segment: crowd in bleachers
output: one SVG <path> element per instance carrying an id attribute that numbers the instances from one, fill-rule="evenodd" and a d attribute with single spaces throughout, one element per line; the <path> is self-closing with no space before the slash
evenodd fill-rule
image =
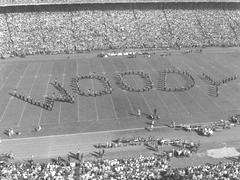
<path id="1" fill-rule="evenodd" d="M 31 160 L 20 162 L 12 162 L 12 156 L 1 156 L 0 175 L 1 179 L 9 179 L 13 180 L 22 179 L 44 179 L 48 180 L 53 179 L 67 180 L 80 179 L 84 179 L 88 180 L 93 179 L 99 180 L 106 179 L 123 179 L 127 180 L 136 179 L 150 179 L 179 180 L 183 179 L 190 180 L 222 180 L 231 179 L 236 180 L 240 178 L 240 165 L 239 161 L 224 162 L 220 162 L 216 164 L 211 164 L 209 163 L 196 166 L 190 166 L 182 168 L 174 168 L 170 166 L 168 160 L 157 155 L 153 156 L 141 156 L 133 158 L 107 159 L 86 160 L 82 159 L 78 161 L 69 161 L 61 157 L 54 159 L 50 162 L 42 162 L 42 163 Z"/>
<path id="2" fill-rule="evenodd" d="M 30 54 L 40 54 L 77 53 L 85 51 L 113 49 L 124 49 L 143 48 L 147 49 L 158 48 L 163 49 L 170 48 L 174 48 L 178 49 L 184 47 L 190 48 L 210 46 L 239 46 L 239 10 L 226 10 L 214 8 L 203 9 L 203 8 L 194 9 L 168 8 L 157 8 L 153 5 L 147 5 L 145 8 L 139 5 L 116 9 L 112 7 L 89 8 L 85 7 L 81 9 L 72 11 L 69 8 L 64 11 L 21 12 L 0 14 L 0 55 L 2 58 L 10 56 L 24 56 Z"/>

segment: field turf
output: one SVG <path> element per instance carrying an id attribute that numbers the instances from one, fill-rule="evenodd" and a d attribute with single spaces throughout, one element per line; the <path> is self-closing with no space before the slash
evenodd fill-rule
<path id="1" fill-rule="evenodd" d="M 19 137 L 37 136 L 88 132 L 136 128 L 145 127 L 149 120 L 144 117 L 136 117 L 136 113 L 139 108 L 146 114 L 152 113 L 155 107 L 158 111 L 160 118 L 157 123 L 158 126 L 169 124 L 171 120 L 181 123 L 204 123 L 227 118 L 231 113 L 239 110 L 240 100 L 240 84 L 238 79 L 221 87 L 219 97 L 212 97 L 207 95 L 208 85 L 200 79 L 199 75 L 204 72 L 214 77 L 218 80 L 239 72 L 240 68 L 240 63 L 239 59 L 240 55 L 238 51 L 225 52 L 217 51 L 205 51 L 202 53 L 185 54 L 174 53 L 170 56 L 162 57 L 157 53 L 149 58 L 140 56 L 136 58 L 117 57 L 109 58 L 97 58 L 95 54 L 89 54 L 45 56 L 31 56 L 24 58 L 19 58 L 5 60 L 0 63 L 0 129 L 2 138 L 9 138 L 3 133 L 5 129 L 12 128 L 23 133 Z M 71 91 L 70 82 L 71 78 L 79 74 L 83 75 L 95 72 L 110 79 L 113 90 L 112 94 L 99 97 L 90 97 L 78 96 Z M 62 82 L 65 88 L 69 90 L 75 97 L 75 104 L 55 102 L 53 111 L 47 111 L 12 97 L 7 93 L 16 88 L 19 93 L 39 99 L 43 100 L 43 96 L 52 94 L 53 92 L 58 93 L 49 83 L 55 80 L 55 79 Z M 188 91 L 182 92 L 165 92 L 157 90 L 158 78 L 158 71 L 173 67 L 189 71 L 194 78 L 196 83 L 194 87 Z M 115 81 L 114 73 L 129 70 L 140 70 L 145 72 L 149 72 L 154 83 L 154 89 L 148 92 L 138 93 L 125 91 L 119 88 Z M 104 87 L 96 80 L 82 80 L 79 85 L 84 89 L 100 89 Z M 166 83 L 170 86 L 181 86 L 185 82 L 177 75 L 169 75 Z M 141 79 L 137 77 L 129 76 L 126 80 L 134 86 L 142 87 L 143 83 Z M 34 132 L 34 128 L 38 125 L 42 125 L 43 130 L 39 132 Z"/>

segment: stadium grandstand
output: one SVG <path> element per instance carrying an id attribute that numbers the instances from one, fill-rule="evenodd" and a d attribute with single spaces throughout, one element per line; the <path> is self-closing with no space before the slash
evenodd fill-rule
<path id="1" fill-rule="evenodd" d="M 168 48 L 212 46 L 239 46 L 239 39 L 238 8 L 239 4 L 235 3 L 132 3 L 122 4 L 95 4 L 91 5 L 87 4 L 67 5 L 19 6 L 2 7 L 2 12 L 0 17 L 1 23 L 1 48 L 0 53 L 3 57 L 7 55 L 38 54 L 41 50 L 45 53 L 52 54 L 62 53 L 66 52 L 70 53 L 86 51 L 109 49 L 144 48 Z"/>
<path id="2" fill-rule="evenodd" d="M 160 179 L 167 180 L 236 180 L 240 179 L 240 139 L 239 135 L 240 115 L 240 83 L 238 74 L 240 70 L 240 4 L 238 0 L 70 0 L 0 0 L 0 175 L 0 179 L 6 180 L 31 179 L 50 180 L 54 179 L 67 180 L 102 180 Z"/>

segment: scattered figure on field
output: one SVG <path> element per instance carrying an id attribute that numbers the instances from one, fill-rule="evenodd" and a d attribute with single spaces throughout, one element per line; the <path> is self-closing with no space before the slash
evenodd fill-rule
<path id="1" fill-rule="evenodd" d="M 14 130 L 11 128 L 10 127 L 7 131 L 8 136 L 11 137 L 13 134 L 14 136 Z"/>
<path id="2" fill-rule="evenodd" d="M 140 118 L 141 114 L 141 109 L 138 109 L 137 112 L 137 114 Z"/>
<path id="3" fill-rule="evenodd" d="M 38 132 L 43 129 L 42 128 L 40 125 L 36 127 L 35 130 L 37 132 Z"/>
<path id="4" fill-rule="evenodd" d="M 155 119 L 159 119 L 160 118 L 157 113 L 157 109 L 155 107 L 153 114 L 153 118 Z"/>
<path id="5" fill-rule="evenodd" d="M 152 120 L 151 123 L 150 128 L 153 129 L 155 124 L 155 120 Z"/>
<path id="6" fill-rule="evenodd" d="M 175 121 L 172 120 L 170 126 L 170 127 L 175 129 L 176 125 Z"/>

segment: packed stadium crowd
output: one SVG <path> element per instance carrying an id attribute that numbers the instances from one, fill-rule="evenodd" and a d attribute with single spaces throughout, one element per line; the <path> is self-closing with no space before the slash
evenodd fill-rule
<path id="1" fill-rule="evenodd" d="M 1 161 L 0 168 L 0 175 L 1 179 L 9 179 L 13 180 L 22 179 L 49 179 L 72 180 L 77 178 L 89 180 L 94 179 L 98 180 L 105 179 L 127 179 L 125 180 L 134 179 L 152 179 L 179 180 L 183 179 L 190 180 L 222 180 L 231 179 L 236 180 L 240 178 L 240 165 L 239 161 L 224 162 L 220 162 L 216 164 L 206 164 L 195 166 L 190 166 L 182 168 L 174 168 L 169 165 L 169 161 L 159 156 L 155 156 L 140 156 L 136 158 L 105 159 L 86 160 L 82 159 L 81 161 L 69 161 L 60 157 L 50 162 L 39 162 L 31 160 L 20 162 L 15 162 L 11 160 L 7 160 Z"/>
<path id="2" fill-rule="evenodd" d="M 30 54 L 47 54 L 70 53 L 77 53 L 85 51 L 113 49 L 124 49 L 143 48 L 148 49 L 157 48 L 161 49 L 172 48 L 178 49 L 184 47 L 192 48 L 196 47 L 215 46 L 239 46 L 239 16 L 240 12 L 237 8 L 232 10 L 221 8 L 195 8 L 189 9 L 156 7 L 155 5 L 147 5 L 146 8 L 139 5 L 134 5 L 123 8 L 115 8 L 110 5 L 98 8 L 83 7 L 78 10 L 65 9 L 65 11 L 14 12 L 4 13 L 0 14 L 0 54 L 3 58 L 6 56 L 24 56 Z"/>

